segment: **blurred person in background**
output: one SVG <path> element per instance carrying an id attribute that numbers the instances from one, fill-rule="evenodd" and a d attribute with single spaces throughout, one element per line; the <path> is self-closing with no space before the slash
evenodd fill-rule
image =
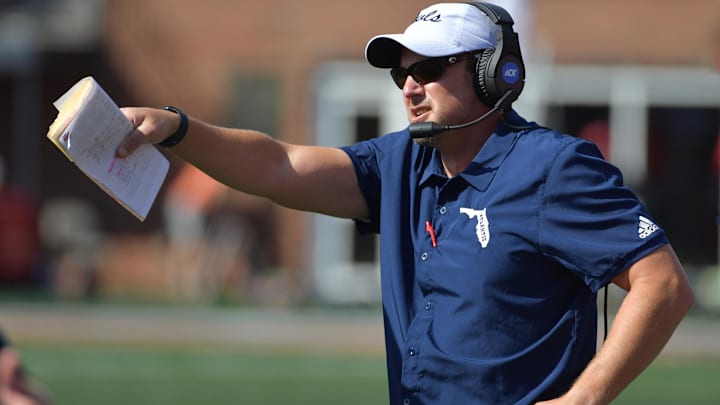
<path id="1" fill-rule="evenodd" d="M 262 231 L 254 230 L 268 224 L 256 218 L 263 217 L 262 209 L 244 194 L 232 198 L 228 188 L 192 165 L 183 164 L 168 185 L 163 206 L 165 233 L 167 240 L 167 251 L 165 255 L 164 274 L 170 295 L 173 299 L 198 300 L 243 298 L 253 275 L 260 267 L 258 258 L 263 254 Z"/>
<path id="2" fill-rule="evenodd" d="M 29 193 L 7 181 L 6 164 L 4 158 L 0 155 L 0 284 L 8 284 L 17 285 L 30 284 L 37 275 L 40 259 L 40 240 L 38 230 L 38 217 L 39 209 L 35 200 Z"/>
<path id="3" fill-rule="evenodd" d="M 470 3 L 440 3 L 423 9 L 403 34 L 379 35 L 370 40 L 364 53 L 371 66 L 388 68 L 405 106 L 410 126 L 400 131 L 342 148 L 288 144 L 254 130 L 223 128 L 188 117 L 180 109 L 123 108 L 137 129 L 117 148 L 118 157 L 125 157 L 143 143 L 159 144 L 224 183 L 240 191 L 266 197 L 286 207 L 354 219 L 359 231 L 381 234 L 381 280 L 390 404 L 608 404 L 656 358 L 695 300 L 684 271 L 665 234 L 633 192 L 623 185 L 621 172 L 605 160 L 593 143 L 542 127 L 519 116 L 511 106 L 523 88 L 525 72 L 511 15 L 491 3 Z M 611 282 L 628 291 L 604 343 L 597 353 L 597 292 Z"/>
<path id="4" fill-rule="evenodd" d="M 198 298 L 206 287 L 203 282 L 203 271 L 213 271 L 202 267 L 202 254 L 205 249 L 205 240 L 211 213 L 224 193 L 225 189 L 223 185 L 191 165 L 183 164 L 178 173 L 168 184 L 163 206 L 164 226 L 168 250 L 165 256 L 166 263 L 164 273 L 172 297 Z"/>
<path id="5" fill-rule="evenodd" d="M 16 350 L 12 347 L 0 330 L 0 405 L 46 405 L 51 404 L 46 395 L 37 383 L 30 378 L 23 367 L 20 356 Z"/>

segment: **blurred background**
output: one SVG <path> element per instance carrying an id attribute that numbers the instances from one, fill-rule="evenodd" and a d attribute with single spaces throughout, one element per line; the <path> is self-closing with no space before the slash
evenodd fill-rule
<path id="1" fill-rule="evenodd" d="M 108 197 L 58 151 L 44 136 L 56 113 L 52 103 L 78 80 L 91 74 L 119 105 L 178 106 L 191 115 L 217 124 L 260 129 L 288 142 L 340 146 L 406 126 L 401 98 L 384 71 L 370 68 L 364 60 L 364 45 L 374 34 L 404 31 L 418 10 L 432 2 L 366 0 L 361 4 L 344 0 L 288 2 L 205 0 L 0 0 L 0 327 L 29 354 L 41 379 L 70 399 L 77 388 L 63 388 L 50 361 L 69 345 L 113 345 L 153 343 L 154 347 L 201 346 L 284 348 L 371 353 L 379 359 L 371 367 L 372 381 L 384 382 L 377 239 L 355 234 L 352 222 L 279 208 L 265 200 L 232 191 L 169 155 L 172 170 L 149 216 L 142 224 Z M 605 156 L 623 170 L 626 184 L 633 188 L 668 234 L 691 279 L 699 300 L 687 327 L 672 341 L 673 354 L 720 357 L 720 272 L 718 268 L 718 178 L 720 167 L 720 0 L 603 0 L 506 0 L 497 2 L 513 14 L 527 66 L 527 85 L 515 108 L 528 119 L 598 143 Z M 615 290 L 609 297 L 616 303 L 623 296 Z"/>

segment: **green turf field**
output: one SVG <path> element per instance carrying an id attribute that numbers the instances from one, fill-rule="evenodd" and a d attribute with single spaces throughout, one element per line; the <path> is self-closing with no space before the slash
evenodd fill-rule
<path id="1" fill-rule="evenodd" d="M 311 355 L 236 352 L 228 351 L 127 349 L 123 348 L 69 348 L 22 346 L 22 354 L 32 374 L 47 386 L 57 405 L 101 404 L 105 405 L 150 404 L 156 405 L 241 404 L 347 404 L 387 404 L 383 357 L 342 356 L 322 354 Z"/>
<path id="2" fill-rule="evenodd" d="M 49 389 L 57 405 L 114 404 L 192 405 L 203 404 L 340 404 L 349 405 L 387 404 L 384 359 L 380 356 L 221 351 L 202 350 L 197 348 L 177 349 L 137 348 L 68 347 L 25 345 L 20 348 L 29 368 Z M 617 400 L 615 404 L 720 404 L 720 359 L 686 360 L 671 361 L 660 359 Z"/>
<path id="3" fill-rule="evenodd" d="M 703 405 L 720 404 L 720 359 L 715 358 L 689 360 L 689 359 L 672 361 L 659 359 L 626 390 L 614 404 L 638 404 L 669 405 L 673 404 L 690 405 Z"/>

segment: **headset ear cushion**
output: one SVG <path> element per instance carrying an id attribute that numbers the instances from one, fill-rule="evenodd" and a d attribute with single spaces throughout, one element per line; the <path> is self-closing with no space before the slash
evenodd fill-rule
<path id="1" fill-rule="evenodd" d="M 484 104 L 491 106 L 495 104 L 498 95 L 491 94 L 492 90 L 488 86 L 486 81 L 489 76 L 487 71 L 489 63 L 495 51 L 495 48 L 488 48 L 483 50 L 481 54 L 474 56 L 477 58 L 474 84 L 475 90 L 478 96 Z"/>

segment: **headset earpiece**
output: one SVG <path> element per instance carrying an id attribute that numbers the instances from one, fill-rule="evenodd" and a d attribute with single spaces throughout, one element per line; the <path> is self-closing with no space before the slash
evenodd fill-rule
<path id="1" fill-rule="evenodd" d="M 504 100 L 504 104 L 508 106 L 518 98 L 524 86 L 525 70 L 517 35 L 512 28 L 514 21 L 508 12 L 503 8 L 493 4 L 481 2 L 468 2 L 468 4 L 475 6 L 488 16 L 494 23 L 500 25 L 501 29 L 495 48 L 486 49 L 475 55 L 476 60 L 475 76 L 473 81 L 475 90 L 479 98 L 488 106 L 494 106 L 507 92 L 512 91 L 512 95 Z"/>
<path id="2" fill-rule="evenodd" d="M 484 104 L 492 106 L 496 100 L 492 97 L 486 83 L 488 79 L 486 73 L 490 59 L 494 53 L 495 49 L 493 48 L 488 48 L 474 55 L 469 62 L 473 64 L 474 76 L 473 85 L 478 96 Z"/>

